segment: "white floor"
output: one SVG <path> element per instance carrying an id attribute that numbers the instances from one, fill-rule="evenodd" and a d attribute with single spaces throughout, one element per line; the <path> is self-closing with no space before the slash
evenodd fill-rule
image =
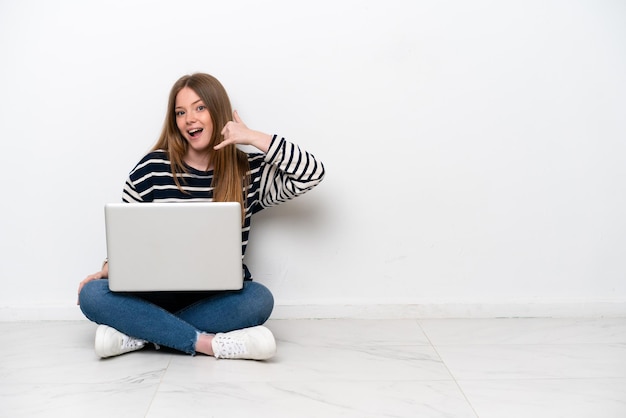
<path id="1" fill-rule="evenodd" d="M 302 320 L 274 320 L 267 323 L 278 339 L 278 354 L 273 360 L 265 362 L 221 360 L 200 356 L 192 357 L 171 352 L 147 350 L 105 360 L 98 360 L 91 349 L 96 326 L 86 321 L 0 323 L 0 417 L 170 417 L 183 416 L 222 417 L 433 417 L 475 418 L 558 417 L 626 418 L 626 320 L 617 319 Z"/>

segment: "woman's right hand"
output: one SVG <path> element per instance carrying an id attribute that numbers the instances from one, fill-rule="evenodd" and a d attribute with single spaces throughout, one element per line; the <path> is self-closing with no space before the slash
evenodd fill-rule
<path id="1" fill-rule="evenodd" d="M 93 280 L 108 278 L 108 263 L 105 263 L 101 271 L 95 273 L 88 276 L 83 280 L 79 283 L 78 291 L 78 295 L 80 295 L 80 293 L 84 285 L 89 282 Z M 79 298 L 77 301 L 77 305 L 81 304 L 80 303 Z"/>

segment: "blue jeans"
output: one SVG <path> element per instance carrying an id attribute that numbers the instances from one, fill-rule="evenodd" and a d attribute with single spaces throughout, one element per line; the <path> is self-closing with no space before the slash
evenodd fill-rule
<path id="1" fill-rule="evenodd" d="M 194 355 L 198 333 L 218 333 L 260 325 L 267 321 L 273 309 L 274 301 L 272 294 L 266 287 L 259 283 L 245 280 L 243 289 L 238 291 L 202 292 L 169 292 L 127 293 L 110 291 L 107 279 L 91 280 L 84 285 L 79 295 L 80 307 L 85 316 L 93 322 L 110 326 L 127 335 L 156 344 L 171 348 Z"/>

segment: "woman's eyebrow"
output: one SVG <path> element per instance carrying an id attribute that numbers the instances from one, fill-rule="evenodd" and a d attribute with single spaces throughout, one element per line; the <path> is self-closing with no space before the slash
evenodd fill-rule
<path id="1" fill-rule="evenodd" d="M 202 99 L 200 99 L 196 101 L 191 104 L 192 106 L 200 102 L 202 102 Z M 176 106 L 175 109 L 183 109 L 184 111 L 184 107 L 182 106 Z"/>

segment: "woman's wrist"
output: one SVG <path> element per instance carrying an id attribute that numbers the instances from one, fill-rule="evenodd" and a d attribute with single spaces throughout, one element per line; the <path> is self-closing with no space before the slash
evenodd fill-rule
<path id="1" fill-rule="evenodd" d="M 264 153 L 268 153 L 273 137 L 273 136 L 257 131 L 253 131 L 253 140 L 249 143 Z"/>

